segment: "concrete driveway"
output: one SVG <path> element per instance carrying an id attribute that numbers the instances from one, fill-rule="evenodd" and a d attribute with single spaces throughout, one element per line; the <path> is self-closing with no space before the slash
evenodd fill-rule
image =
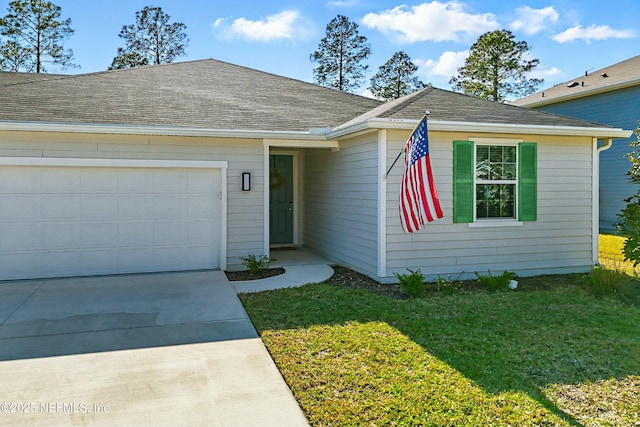
<path id="1" fill-rule="evenodd" d="M 0 283 L 0 376 L 3 388 L 0 397 L 0 425 L 48 425 L 253 426 L 308 426 L 300 409 L 254 329 L 235 292 L 222 271 L 203 271 L 157 274 L 4 282 Z"/>

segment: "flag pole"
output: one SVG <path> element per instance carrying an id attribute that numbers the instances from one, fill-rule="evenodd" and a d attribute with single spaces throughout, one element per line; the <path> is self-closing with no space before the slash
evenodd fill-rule
<path id="1" fill-rule="evenodd" d="M 385 176 L 388 176 L 390 172 L 393 168 L 402 154 L 403 153 L 404 153 L 406 147 L 403 147 L 402 149 L 388 170 Z M 410 135 L 411 135 L 415 132 L 422 121 L 424 119 L 429 115 L 430 115 L 430 111 L 426 109 L 425 113 L 415 126 Z"/>

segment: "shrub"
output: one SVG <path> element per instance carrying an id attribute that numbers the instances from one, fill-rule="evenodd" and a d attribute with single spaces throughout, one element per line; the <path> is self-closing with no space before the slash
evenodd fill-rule
<path id="1" fill-rule="evenodd" d="M 624 256 L 626 260 L 633 262 L 635 267 L 640 264 L 640 189 L 634 195 L 624 200 L 627 204 L 619 216 L 619 222 L 618 226 L 628 237 L 624 244 Z M 629 177 L 629 181 L 633 184 L 640 184 L 640 126 L 638 126 L 635 131 L 637 139 L 629 144 L 634 149 L 626 155 L 631 163 L 631 167 L 628 173 Z"/>
<path id="2" fill-rule="evenodd" d="M 407 274 L 393 273 L 398 278 L 400 286 L 405 294 L 411 297 L 419 297 L 424 296 L 426 288 L 425 283 L 425 278 L 419 269 L 416 270 L 406 269 L 410 272 Z"/>
<path id="3" fill-rule="evenodd" d="M 456 289 L 454 285 L 454 281 L 453 281 L 448 277 L 444 278 L 439 275 L 435 280 L 435 290 L 440 293 L 449 295 L 455 293 Z"/>
<path id="4" fill-rule="evenodd" d="M 627 298 L 633 296 L 633 288 L 636 283 L 633 278 L 617 268 L 611 269 L 596 266 L 590 274 L 588 283 L 590 291 L 597 296 L 611 296 Z"/>
<path id="5" fill-rule="evenodd" d="M 488 270 L 488 274 L 484 275 L 477 272 L 475 274 L 478 280 L 483 287 L 489 290 L 493 291 L 500 290 L 504 290 L 508 289 L 509 284 L 516 276 L 515 272 L 505 271 L 499 276 L 493 276 L 490 270 Z"/>
<path id="6" fill-rule="evenodd" d="M 257 256 L 253 254 L 250 254 L 245 257 L 241 258 L 243 264 L 252 274 L 256 274 L 267 268 L 271 262 L 276 261 L 276 259 L 268 256 L 264 255 Z"/>

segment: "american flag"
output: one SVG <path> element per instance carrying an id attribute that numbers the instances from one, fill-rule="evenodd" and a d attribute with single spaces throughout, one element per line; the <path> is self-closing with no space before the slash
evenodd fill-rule
<path id="1" fill-rule="evenodd" d="M 402 178 L 399 207 L 402 226 L 405 232 L 410 233 L 422 229 L 426 222 L 432 222 L 434 217 L 443 218 L 443 213 L 439 201 L 431 169 L 428 145 L 427 120 L 425 116 L 407 141 L 405 147 L 405 170 Z"/>

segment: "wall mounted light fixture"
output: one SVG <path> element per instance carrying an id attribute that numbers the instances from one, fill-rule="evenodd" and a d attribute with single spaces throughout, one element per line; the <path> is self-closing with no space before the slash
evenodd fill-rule
<path id="1" fill-rule="evenodd" d="M 242 191 L 250 191 L 251 187 L 251 174 L 248 172 L 243 172 L 242 175 Z"/>

